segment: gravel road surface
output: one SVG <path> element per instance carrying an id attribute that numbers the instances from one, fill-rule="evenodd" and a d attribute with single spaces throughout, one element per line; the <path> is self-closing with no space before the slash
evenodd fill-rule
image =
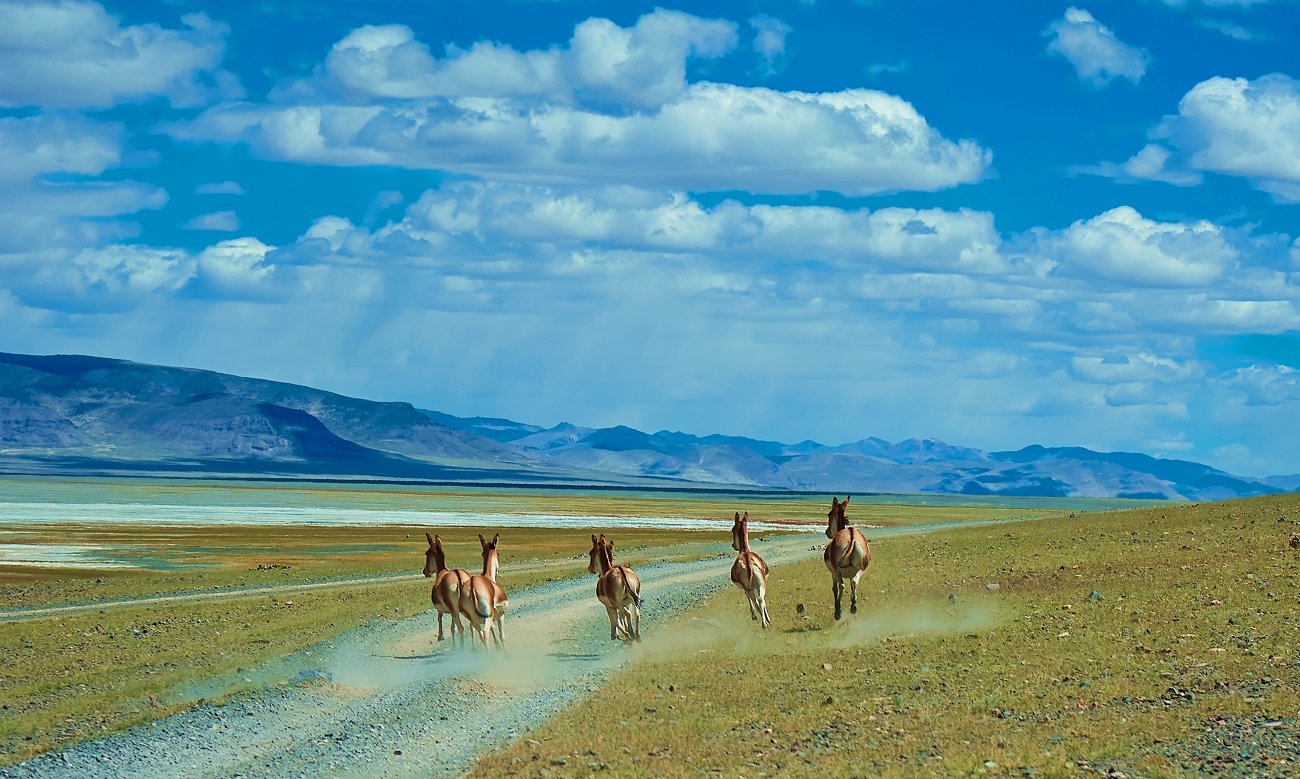
<path id="1" fill-rule="evenodd" d="M 394 622 L 377 621 L 247 674 L 267 687 L 233 697 L 222 706 L 203 704 L 187 712 L 0 769 L 0 777 L 30 779 L 55 777 L 157 779 L 173 777 L 444 777 L 461 775 L 477 756 L 538 725 L 600 684 L 628 655 L 626 647 L 609 641 L 609 621 L 594 596 L 594 577 L 550 583 L 511 595 L 504 626 L 508 650 L 505 654 L 452 650 L 448 641 L 438 646 L 436 613 Z M 637 567 L 643 583 L 642 627 L 647 635 L 667 618 L 694 605 L 700 597 L 730 586 L 728 572 L 735 554 L 722 544 L 717 558 Z M 821 533 L 784 537 L 755 547 L 773 565 L 821 555 Z M 219 678 L 204 684 L 215 694 L 223 687 Z M 186 691 L 191 698 L 204 696 L 203 686 Z"/>

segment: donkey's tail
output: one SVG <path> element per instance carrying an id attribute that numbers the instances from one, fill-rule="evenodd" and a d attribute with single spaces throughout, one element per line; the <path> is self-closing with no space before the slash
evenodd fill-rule
<path id="1" fill-rule="evenodd" d="M 479 617 L 485 620 L 490 619 L 492 612 L 491 593 L 481 588 L 474 588 L 473 595 L 473 602 L 475 610 Z"/>
<path id="2" fill-rule="evenodd" d="M 634 588 L 631 587 L 627 577 L 627 572 L 625 568 L 621 566 L 619 568 L 620 574 L 623 579 L 624 588 L 627 590 L 635 605 L 640 609 L 641 601 L 639 594 Z"/>

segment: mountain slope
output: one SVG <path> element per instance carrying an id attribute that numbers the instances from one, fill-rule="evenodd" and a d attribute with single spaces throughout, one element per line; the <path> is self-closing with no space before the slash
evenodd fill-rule
<path id="1" fill-rule="evenodd" d="M 163 367 L 95 357 L 65 356 L 43 357 L 0 353 L 0 447 L 7 455 L 52 455 L 164 461 L 187 457 L 257 462 L 350 463 L 360 472 L 411 471 L 415 460 L 445 465 L 472 464 L 520 465 L 522 458 L 493 441 L 465 431 L 438 424 L 405 403 L 384 403 L 361 400 L 300 386 L 191 369 Z"/>
<path id="2" fill-rule="evenodd" d="M 833 447 L 807 440 L 796 444 L 726 435 L 699 435 L 663 430 L 651 434 L 629 427 L 590 428 L 564 423 L 548 428 L 492 417 L 463 417 L 417 409 L 407 403 L 366 401 L 302 386 L 205 371 L 74 355 L 38 356 L 0 353 L 0 469 L 47 473 L 128 472 L 139 473 L 340 475 L 411 479 L 641 485 L 700 485 L 789 490 L 1210 500 L 1283 491 L 1300 487 L 1300 477 L 1241 478 L 1197 463 L 1123 452 L 1105 453 L 1078 447 L 1041 447 L 990 453 L 929 438 L 891 442 L 872 437 Z"/>

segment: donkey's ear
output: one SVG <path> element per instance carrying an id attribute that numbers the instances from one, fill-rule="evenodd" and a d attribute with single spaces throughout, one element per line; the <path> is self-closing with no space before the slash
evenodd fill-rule
<path id="1" fill-rule="evenodd" d="M 606 538 L 604 534 L 602 534 L 604 533 L 600 534 L 600 541 L 605 542 L 606 540 Z"/>
<path id="2" fill-rule="evenodd" d="M 491 548 L 495 548 L 499 545 L 500 534 L 496 533 L 491 543 Z"/>
<path id="3" fill-rule="evenodd" d="M 432 536 L 428 533 L 426 531 L 426 538 L 427 538 L 430 545 L 431 547 L 434 543 L 434 540 Z"/>
<path id="4" fill-rule="evenodd" d="M 837 496 L 833 496 L 832 501 L 832 508 L 837 508 L 839 504 Z"/>
<path id="5" fill-rule="evenodd" d="M 846 495 L 846 497 L 844 501 L 843 501 L 841 505 L 843 506 L 847 506 L 848 505 L 850 500 L 850 496 Z"/>
<path id="6" fill-rule="evenodd" d="M 598 540 L 596 535 L 592 533 L 591 538 L 593 545 L 594 546 L 598 544 Z"/>
<path id="7" fill-rule="evenodd" d="M 478 534 L 479 539 L 482 547 L 485 549 L 487 548 L 487 542 L 482 534 Z"/>
<path id="8" fill-rule="evenodd" d="M 743 519 L 744 522 L 748 522 L 748 514 L 749 513 L 745 512 Z"/>
<path id="9" fill-rule="evenodd" d="M 740 514 L 741 513 L 737 512 L 735 514 L 735 521 L 739 521 L 740 519 Z"/>

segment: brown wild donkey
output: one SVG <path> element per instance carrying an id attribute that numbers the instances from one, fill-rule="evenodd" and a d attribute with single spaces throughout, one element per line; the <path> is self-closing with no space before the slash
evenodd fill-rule
<path id="1" fill-rule="evenodd" d="M 613 561 L 614 543 L 606 539 L 603 534 L 598 538 L 593 533 L 592 538 L 593 547 L 590 552 L 589 572 L 598 575 L 596 594 L 599 601 L 606 607 L 611 626 L 611 640 L 618 640 L 621 630 L 623 640 L 640 642 L 639 618 L 640 594 L 640 580 L 628 566 L 614 566 Z"/>
<path id="2" fill-rule="evenodd" d="M 770 621 L 765 600 L 768 566 L 759 555 L 750 551 L 748 536 L 748 516 L 747 511 L 743 518 L 737 512 L 732 530 L 732 547 L 739 553 L 731 569 L 731 580 L 744 591 L 750 606 L 751 618 L 755 620 L 761 619 L 763 628 L 768 628 Z"/>
<path id="3" fill-rule="evenodd" d="M 470 641 L 472 650 L 476 636 L 486 649 L 488 645 L 488 634 L 492 635 L 494 641 L 501 649 L 505 648 L 502 624 L 503 617 L 508 605 L 507 593 L 496 582 L 499 565 L 498 545 L 500 536 L 498 532 L 490 543 L 479 533 L 483 559 L 483 574 L 471 576 L 467 584 L 460 592 L 460 610 L 468 619 L 472 633 Z"/>
<path id="4" fill-rule="evenodd" d="M 849 497 L 847 496 L 842 504 L 834 497 L 828 516 L 826 535 L 830 540 L 825 550 L 824 561 L 831 575 L 835 604 L 835 620 L 841 619 L 842 613 L 841 604 L 845 578 L 849 578 L 851 585 L 851 603 L 850 612 L 856 614 L 856 586 L 862 573 L 871 562 L 871 554 L 865 535 L 850 526 L 846 514 Z"/>
<path id="5" fill-rule="evenodd" d="M 444 640 L 443 625 L 443 615 L 448 614 L 451 618 L 451 637 L 454 643 L 458 630 L 462 647 L 465 640 L 465 629 L 460 619 L 460 592 L 469 585 L 470 575 L 462 569 L 449 570 L 445 563 L 445 555 L 440 537 L 425 533 L 430 545 L 426 553 L 426 565 L 423 571 L 424 576 L 434 578 L 431 594 L 432 605 L 438 612 L 438 641 Z"/>

